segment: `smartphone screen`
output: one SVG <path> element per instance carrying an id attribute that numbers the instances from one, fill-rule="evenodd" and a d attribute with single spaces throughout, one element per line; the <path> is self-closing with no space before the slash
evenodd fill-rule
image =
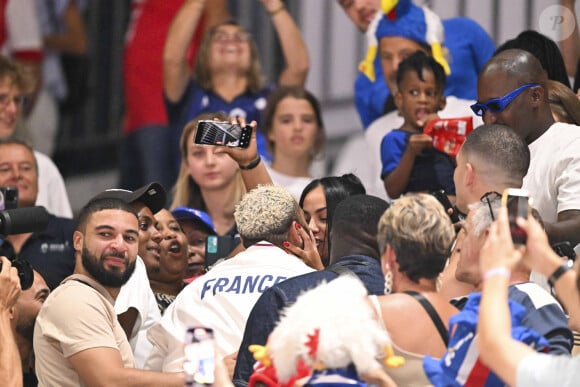
<path id="1" fill-rule="evenodd" d="M 516 220 L 518 217 L 527 218 L 530 212 L 529 203 L 529 197 L 527 191 L 519 189 L 507 189 L 504 193 L 502 198 L 503 204 L 507 207 L 511 236 L 514 244 L 525 244 L 527 240 L 527 235 L 525 231 L 517 225 Z"/>
<path id="2" fill-rule="evenodd" d="M 184 351 L 185 356 L 184 367 L 184 372 L 186 376 L 186 386 L 203 386 L 212 385 L 214 382 L 215 358 L 215 346 L 213 329 L 201 327 L 191 327 L 186 332 Z"/>
<path id="3" fill-rule="evenodd" d="M 194 143 L 196 144 L 222 146 L 246 148 L 249 146 L 252 131 L 252 127 L 248 125 L 244 127 L 237 124 L 233 124 L 229 122 L 220 122 L 208 120 L 200 120 L 197 125 L 195 130 Z"/>
<path id="4" fill-rule="evenodd" d="M 227 235 L 223 236 L 209 235 L 206 241 L 205 260 L 205 264 L 206 270 L 212 266 L 220 259 L 228 256 L 232 251 L 239 243 L 239 238 L 234 237 Z"/>

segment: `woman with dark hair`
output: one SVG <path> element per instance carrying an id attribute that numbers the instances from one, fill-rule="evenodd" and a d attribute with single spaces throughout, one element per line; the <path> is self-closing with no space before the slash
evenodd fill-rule
<path id="1" fill-rule="evenodd" d="M 302 248 L 289 244 L 285 247 L 297 256 L 301 257 L 307 262 L 311 262 L 317 259 L 322 263 L 316 269 L 322 269 L 329 264 L 330 241 L 329 236 L 331 228 L 333 215 L 335 209 L 339 202 L 350 196 L 360 194 L 365 194 L 366 190 L 358 178 L 352 174 L 347 174 L 340 176 L 330 176 L 314 180 L 305 187 L 300 198 L 299 203 L 304 212 L 306 220 L 310 229 L 311 235 L 308 235 L 302 230 L 304 242 L 304 247 Z M 314 258 L 310 257 L 313 254 L 318 256 Z M 314 246 L 310 243 L 314 240 Z"/>
<path id="2" fill-rule="evenodd" d="M 272 158 L 268 171 L 274 184 L 284 187 L 298 200 L 305 186 L 311 181 L 310 170 L 312 162 L 323 150 L 325 141 L 325 134 L 320 105 L 316 97 L 311 93 L 300 86 L 282 86 L 277 89 L 269 96 L 260 129 L 267 142 L 267 149 Z"/>
<path id="3" fill-rule="evenodd" d="M 534 30 L 527 30 L 522 32 L 515 38 L 507 41 L 497 48 L 494 56 L 503 51 L 510 49 L 521 49 L 529 52 L 537 58 L 548 75 L 548 79 L 557 81 L 570 88 L 570 83 L 562 55 L 560 50 L 555 42 L 546 36 Z"/>
<path id="4" fill-rule="evenodd" d="M 192 72 L 187 61 L 187 51 L 194 32 L 200 20 L 204 6 L 211 3 L 206 0 L 189 0 L 184 2 L 174 19 L 168 33 L 163 56 L 164 91 L 170 124 L 178 133 L 189 120 L 203 112 L 224 111 L 228 116 L 245 118 L 247 122 L 254 120 L 259 121 L 260 112 L 265 108 L 265 99 L 273 88 L 263 83 L 257 47 L 249 33 L 235 21 L 228 21 L 211 28 L 204 37 L 200 46 Z M 309 59 L 305 43 L 298 28 L 281 0 L 260 0 L 270 17 L 279 40 L 286 65 L 280 74 L 277 83 L 281 85 L 304 85 L 309 66 Z M 258 142 L 260 154 L 264 154 L 266 145 L 260 135 Z"/>

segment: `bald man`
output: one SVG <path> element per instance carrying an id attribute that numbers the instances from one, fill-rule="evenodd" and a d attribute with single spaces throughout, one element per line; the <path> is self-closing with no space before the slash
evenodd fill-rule
<path id="1" fill-rule="evenodd" d="M 528 190 L 533 198 L 535 207 L 543 219 L 550 242 L 569 241 L 574 245 L 580 243 L 580 127 L 563 123 L 555 123 L 549 105 L 545 86 L 547 76 L 538 60 L 531 54 L 522 50 L 507 50 L 494 57 L 484 66 L 478 81 L 478 103 L 471 106 L 475 113 L 482 116 L 486 124 L 496 123 L 510 126 L 528 143 L 531 158 L 528 172 L 524 179 L 523 188 Z"/>

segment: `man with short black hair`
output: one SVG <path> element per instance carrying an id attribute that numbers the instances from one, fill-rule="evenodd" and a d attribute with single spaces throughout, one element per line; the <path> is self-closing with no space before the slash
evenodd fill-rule
<path id="1" fill-rule="evenodd" d="M 183 374 L 164 374 L 134 369 L 133 355 L 125 334 L 117 320 L 113 305 L 122 285 L 127 282 L 134 269 L 138 250 L 138 218 L 134 208 L 120 199 L 93 199 L 82 209 L 78 219 L 78 225 L 73 237 L 76 263 L 74 274 L 66 279 L 47 299 L 37 318 L 34 333 L 34 345 L 37 375 L 41 386 L 115 385 L 132 386 L 184 386 Z"/>
<path id="2" fill-rule="evenodd" d="M 469 210 L 469 205 L 480 201 L 485 194 L 499 195 L 507 188 L 520 188 L 529 166 L 530 160 L 530 153 L 526 143 L 512 128 L 499 124 L 485 124 L 478 127 L 468 135 L 456 157 L 456 167 L 453 175 L 456 192 L 456 209 L 463 214 L 467 214 Z M 458 254 L 452 252 L 447 266 L 440 277 L 440 293 L 448 299 L 459 297 L 474 291 L 473 286 L 456 280 L 455 276 Z M 457 240 L 464 238 L 463 231 L 459 231 Z"/>
<path id="3" fill-rule="evenodd" d="M 119 322 L 126 334 L 132 349 L 136 368 L 142 369 L 152 347 L 146 336 L 147 330 L 161 319 L 161 314 L 159 310 L 155 296 L 151 289 L 147 271 L 147 262 L 149 267 L 158 264 L 159 260 L 161 235 L 155 226 L 154 214 L 164 208 L 166 201 L 166 193 L 161 184 L 154 182 L 132 191 L 120 189 L 109 189 L 98 194 L 94 199 L 101 198 L 118 199 L 132 206 L 137 212 L 139 223 L 139 246 L 135 264 L 135 270 L 127 282 L 122 286 L 118 296 L 115 301 L 115 310 Z"/>

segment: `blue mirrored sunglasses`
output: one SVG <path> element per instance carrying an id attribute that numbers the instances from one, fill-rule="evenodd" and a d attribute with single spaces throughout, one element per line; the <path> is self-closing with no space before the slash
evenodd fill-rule
<path id="1" fill-rule="evenodd" d="M 522 93 L 525 89 L 541 85 L 534 83 L 532 84 L 526 84 L 510 92 L 502 97 L 498 98 L 494 98 L 487 101 L 483 103 L 476 103 L 470 106 L 473 112 L 478 116 L 482 117 L 487 110 L 491 111 L 493 113 L 499 113 L 503 111 L 518 95 Z"/>

